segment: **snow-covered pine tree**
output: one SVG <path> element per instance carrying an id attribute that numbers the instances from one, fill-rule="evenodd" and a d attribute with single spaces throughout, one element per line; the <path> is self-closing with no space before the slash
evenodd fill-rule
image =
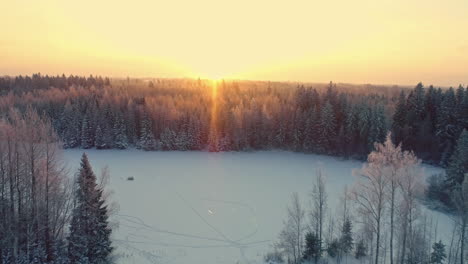
<path id="1" fill-rule="evenodd" d="M 355 253 L 355 257 L 356 259 L 360 259 L 367 256 L 367 248 L 365 243 L 363 239 L 360 239 L 356 246 Z"/>
<path id="2" fill-rule="evenodd" d="M 450 159 L 455 143 L 457 135 L 456 112 L 456 99 L 455 94 L 452 87 L 444 93 L 443 99 L 441 103 L 440 109 L 437 116 L 436 133 L 437 136 L 440 140 L 441 144 L 440 148 L 442 149 L 441 161 L 440 161 L 442 165 L 447 165 Z"/>
<path id="3" fill-rule="evenodd" d="M 446 257 L 445 246 L 440 239 L 439 242 L 435 242 L 432 247 L 433 249 L 432 253 L 431 254 L 430 263 L 433 264 L 443 264 Z"/>
<path id="4" fill-rule="evenodd" d="M 371 112 L 371 116 L 369 132 L 367 145 L 370 152 L 371 150 L 372 152 L 374 143 L 380 143 L 384 141 L 386 134 L 387 131 L 386 126 L 385 115 L 383 107 L 379 105 L 374 108 Z"/>
<path id="5" fill-rule="evenodd" d="M 335 144 L 335 140 L 337 132 L 336 130 L 337 128 L 336 121 L 332 105 L 327 101 L 323 107 L 321 112 L 320 119 L 320 125 L 318 137 L 318 146 L 321 152 L 330 153 L 334 151 Z"/>
<path id="6" fill-rule="evenodd" d="M 96 178 L 86 154 L 83 154 L 77 180 L 77 186 L 75 192 L 75 208 L 73 209 L 70 226 L 70 234 L 68 238 L 68 253 L 70 264 L 79 264 L 110 263 L 109 259 L 112 249 L 110 238 L 111 229 L 109 227 L 107 209 L 105 205 L 105 201 L 102 196 L 102 190 L 97 187 Z"/>
<path id="7" fill-rule="evenodd" d="M 468 85 L 467 88 L 465 90 L 464 96 L 462 101 L 461 102 L 458 106 L 458 112 L 457 116 L 458 118 L 458 122 L 457 122 L 460 127 L 459 131 L 460 130 L 464 129 L 468 129 Z"/>
<path id="8" fill-rule="evenodd" d="M 357 125 L 358 121 L 358 108 L 355 106 L 350 106 L 346 117 L 344 127 L 345 125 L 345 131 L 346 147 L 345 156 L 347 156 L 351 154 L 356 152 L 356 147 L 359 141 L 359 130 Z"/>
<path id="9" fill-rule="evenodd" d="M 139 149 L 148 150 L 146 151 L 152 150 L 156 150 L 157 148 L 157 143 L 153 133 L 152 128 L 151 122 L 146 114 L 144 114 L 144 116 L 141 121 L 140 128 L 140 135 L 137 146 Z"/>
<path id="10" fill-rule="evenodd" d="M 188 129 L 190 148 L 192 150 L 199 150 L 202 148 L 202 144 L 200 126 L 200 121 L 198 120 L 194 117 L 190 117 L 190 119 Z"/>
<path id="11" fill-rule="evenodd" d="M 81 119 L 78 115 L 77 111 L 74 106 L 67 102 L 64 108 L 61 118 L 61 126 L 63 129 L 61 135 L 61 137 L 64 143 L 64 148 L 74 148 L 79 146 L 81 142 L 80 143 L 81 131 Z"/>
<path id="12" fill-rule="evenodd" d="M 90 263 L 88 257 L 88 245 L 87 230 L 87 226 L 86 222 L 89 220 L 86 214 L 85 198 L 82 188 L 78 188 L 75 193 L 76 205 L 72 212 L 69 234 L 68 239 L 68 259 L 70 264 L 86 264 Z"/>
<path id="13" fill-rule="evenodd" d="M 172 129 L 168 128 L 165 128 L 161 135 L 160 134 L 162 148 L 165 150 L 174 150 L 175 142 L 175 133 Z"/>
<path id="14" fill-rule="evenodd" d="M 459 139 L 457 140 L 457 144 L 454 152 L 451 157 L 449 165 L 446 171 L 447 175 L 447 179 L 448 191 L 451 192 L 455 186 L 462 184 L 464 178 L 464 174 L 468 171 L 468 131 L 464 130 L 460 135 Z"/>
<path id="15" fill-rule="evenodd" d="M 329 257 L 335 258 L 336 257 L 339 259 L 340 258 L 340 243 L 338 239 L 333 239 L 328 245 L 327 249 L 327 253 Z M 338 259 L 338 262 L 340 261 Z"/>
<path id="16" fill-rule="evenodd" d="M 305 237 L 305 247 L 303 255 L 303 258 L 308 261 L 313 260 L 315 264 L 319 262 L 318 261 L 322 255 L 322 251 L 321 244 L 322 244 L 317 234 L 316 234 L 312 232 L 308 232 Z"/>
<path id="17" fill-rule="evenodd" d="M 343 253 L 347 254 L 350 253 L 353 247 L 352 227 L 351 219 L 347 218 L 346 219 L 343 225 L 340 240 L 340 249 Z"/>
<path id="18" fill-rule="evenodd" d="M 95 139 L 94 138 L 92 122 L 91 121 L 88 114 L 86 114 L 83 118 L 82 122 L 81 131 L 81 147 L 85 149 L 93 148 Z"/>
<path id="19" fill-rule="evenodd" d="M 98 124 L 96 127 L 95 136 L 95 145 L 97 149 L 105 149 L 106 147 L 106 145 L 104 139 L 104 135 L 103 131 L 101 127 L 102 126 Z"/>
<path id="20" fill-rule="evenodd" d="M 117 114 L 114 119 L 113 128 L 113 135 L 114 139 L 113 143 L 113 147 L 119 149 L 126 149 L 128 146 L 128 139 L 126 133 L 126 127 L 123 119 L 120 114 Z"/>
<path id="21" fill-rule="evenodd" d="M 89 259 L 95 261 L 94 263 L 105 264 L 110 263 L 110 255 L 113 249 L 111 242 L 110 236 L 112 231 L 109 225 L 108 216 L 108 212 L 106 203 L 103 197 L 103 191 L 100 189 L 96 189 L 96 194 L 92 202 L 95 206 L 95 210 L 93 232 L 94 235 L 90 237 L 89 244 Z"/>

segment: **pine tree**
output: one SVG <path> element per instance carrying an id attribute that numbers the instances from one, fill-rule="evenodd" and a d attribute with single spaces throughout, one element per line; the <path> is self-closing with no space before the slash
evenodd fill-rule
<path id="1" fill-rule="evenodd" d="M 110 263 L 110 256 L 112 249 L 110 238 L 111 230 L 109 227 L 107 209 L 105 202 L 102 196 L 102 190 L 99 189 L 96 183 L 96 177 L 92 169 L 86 154 L 83 154 L 77 180 L 77 187 L 75 191 L 75 208 L 73 209 L 70 226 L 70 234 L 68 238 L 68 253 L 70 264 L 103 263 Z"/>
<path id="2" fill-rule="evenodd" d="M 95 224 L 93 234 L 95 235 L 90 238 L 89 248 L 90 254 L 90 259 L 94 259 L 96 263 L 103 264 L 110 263 L 109 257 L 112 252 L 113 248 L 111 245 L 111 239 L 110 237 L 112 229 L 109 226 L 107 206 L 102 196 L 102 190 L 96 189 L 97 194 L 94 198 L 93 204 L 97 205 L 96 206 Z"/>
<path id="3" fill-rule="evenodd" d="M 80 137 L 81 139 L 81 120 L 79 116 L 78 117 L 79 113 L 68 101 L 61 116 L 61 125 L 63 129 L 61 133 L 61 136 L 64 143 L 64 148 L 74 148 L 79 146 L 81 142 Z"/>
<path id="4" fill-rule="evenodd" d="M 446 257 L 445 246 L 442 242 L 441 239 L 439 242 L 435 242 L 433 245 L 433 250 L 431 254 L 431 256 L 430 263 L 435 264 L 443 264 Z"/>
<path id="5" fill-rule="evenodd" d="M 406 96 L 404 92 L 405 91 L 401 91 L 397 104 L 395 112 L 393 116 L 392 133 L 394 137 L 395 143 L 399 144 L 405 140 L 404 127 L 405 129 L 406 123 L 406 116 L 407 112 L 406 103 Z"/>
<path id="6" fill-rule="evenodd" d="M 305 249 L 303 254 L 303 258 L 306 260 L 314 260 L 315 263 L 318 263 L 318 261 L 322 255 L 322 251 L 321 244 L 320 240 L 317 234 L 310 232 L 308 232 L 305 237 Z"/>
<path id="7" fill-rule="evenodd" d="M 369 131 L 368 142 L 368 149 L 370 152 L 373 148 L 374 143 L 382 143 L 385 138 L 387 129 L 386 128 L 385 114 L 382 106 L 378 106 L 372 111 L 371 116 L 370 127 Z"/>
<path id="8" fill-rule="evenodd" d="M 104 137 L 104 133 L 100 125 L 99 124 L 96 126 L 95 137 L 95 145 L 97 149 L 105 149 L 106 147 L 106 145 Z"/>
<path id="9" fill-rule="evenodd" d="M 165 128 L 163 132 L 162 132 L 160 136 L 162 148 L 165 150 L 174 150 L 175 140 L 175 134 L 173 130 L 169 128 Z"/>
<path id="10" fill-rule="evenodd" d="M 119 149 L 126 149 L 128 146 L 128 139 L 126 133 L 126 129 L 124 121 L 119 114 L 114 118 L 113 131 L 114 138 L 113 147 Z"/>
<path id="11" fill-rule="evenodd" d="M 339 241 L 337 239 L 333 239 L 329 244 L 327 250 L 328 257 L 329 256 L 333 258 L 338 257 L 339 257 L 340 245 Z"/>
<path id="12" fill-rule="evenodd" d="M 85 199 L 83 192 L 78 188 L 75 199 L 77 200 L 77 204 L 72 213 L 68 241 L 68 256 L 70 264 L 85 264 L 89 263 L 88 254 L 88 246 L 87 239 L 86 226 L 87 216 L 85 212 L 86 208 L 84 203 Z"/>
<path id="13" fill-rule="evenodd" d="M 147 116 L 146 117 L 146 113 L 141 121 L 140 130 L 140 135 L 137 147 L 144 150 L 156 150 L 157 148 L 157 143 L 154 136 L 151 126 L 151 122 Z"/>
<path id="14" fill-rule="evenodd" d="M 346 218 L 342 228 L 342 232 L 340 240 L 340 248 L 342 252 L 346 254 L 350 252 L 353 247 L 352 227 L 352 224 L 349 218 Z"/>
<path id="15" fill-rule="evenodd" d="M 437 116 L 436 135 L 440 139 L 442 152 L 441 159 L 441 165 L 447 165 L 448 163 L 454 147 L 457 135 L 456 112 L 456 98 L 452 87 L 445 92 L 439 111 Z"/>
<path id="16" fill-rule="evenodd" d="M 467 87 L 462 100 L 458 106 L 457 107 L 457 115 L 458 119 L 457 123 L 459 127 L 460 132 L 461 131 L 464 129 L 468 129 L 468 87 Z"/>
<path id="17" fill-rule="evenodd" d="M 367 248 L 365 244 L 363 239 L 361 239 L 356 246 L 355 254 L 355 258 L 358 259 L 360 259 L 367 256 Z"/>
<path id="18" fill-rule="evenodd" d="M 337 128 L 336 121 L 333 110 L 332 105 L 327 101 L 322 109 L 320 120 L 320 125 L 318 145 L 321 151 L 326 153 L 330 153 L 334 151 L 335 144 L 335 140 L 337 132 L 336 130 Z"/>
<path id="19" fill-rule="evenodd" d="M 94 145 L 94 141 L 93 128 L 91 122 L 91 121 L 88 115 L 85 115 L 82 122 L 81 135 L 81 147 L 85 149 L 88 149 L 93 147 Z"/>
<path id="20" fill-rule="evenodd" d="M 463 182 L 464 175 L 468 170 L 468 131 L 464 130 L 461 134 L 457 142 L 457 145 L 453 154 L 450 160 L 450 162 L 446 172 L 447 174 L 447 183 L 449 188 L 449 192 L 453 190 L 454 186 L 459 185 Z"/>

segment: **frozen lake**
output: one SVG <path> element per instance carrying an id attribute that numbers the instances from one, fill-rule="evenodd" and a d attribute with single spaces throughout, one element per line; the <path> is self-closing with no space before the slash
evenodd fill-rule
<path id="1" fill-rule="evenodd" d="M 312 187 L 316 169 L 321 168 L 326 177 L 329 200 L 329 207 L 334 208 L 338 203 L 345 185 L 351 186 L 356 177 L 352 175 L 352 170 L 361 167 L 362 162 L 317 155 L 275 151 L 245 153 L 169 152 L 146 152 L 135 150 L 85 150 L 97 175 L 104 166 L 109 166 L 111 176 L 109 188 L 114 192 L 112 199 L 118 203 L 120 210 L 111 218 L 119 223 L 118 230 L 114 231 L 114 239 L 120 259 L 119 263 L 200 263 L 207 264 L 262 263 L 263 256 L 277 238 L 286 215 L 286 208 L 293 192 L 298 192 L 302 200 L 304 206 L 308 207 L 308 194 Z M 65 150 L 65 157 L 74 173 L 84 150 Z M 440 233 L 450 234 L 449 218 L 438 213 L 429 213 L 438 219 Z M 434 167 L 424 167 L 427 175 L 442 171 Z M 135 181 L 126 181 L 129 176 L 134 176 Z"/>

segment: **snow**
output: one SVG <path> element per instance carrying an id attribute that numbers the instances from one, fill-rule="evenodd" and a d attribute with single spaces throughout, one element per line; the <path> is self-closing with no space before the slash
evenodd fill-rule
<path id="1" fill-rule="evenodd" d="M 309 205 L 308 198 L 317 168 L 321 168 L 326 177 L 330 208 L 337 207 L 345 185 L 351 186 L 356 177 L 352 175 L 352 170 L 362 167 L 362 162 L 317 155 L 277 151 L 212 153 L 204 152 L 148 152 L 136 150 L 74 150 L 65 150 L 65 156 L 72 171 L 76 171 L 82 153 L 86 151 L 96 174 L 105 166 L 109 166 L 111 176 L 109 188 L 114 192 L 112 197 L 119 205 L 119 210 L 111 219 L 119 223 L 119 227 L 114 233 L 114 242 L 119 259 L 118 263 L 201 263 L 208 264 L 239 263 L 263 263 L 263 256 L 269 250 L 272 243 L 276 241 L 286 215 L 286 208 L 293 192 L 298 192 L 305 206 Z M 452 231 L 450 218 L 440 213 L 430 211 L 428 214 L 436 219 L 440 238 L 447 241 Z M 425 166 L 426 175 L 442 172 L 439 168 Z M 126 179 L 133 176 L 134 182 Z"/>

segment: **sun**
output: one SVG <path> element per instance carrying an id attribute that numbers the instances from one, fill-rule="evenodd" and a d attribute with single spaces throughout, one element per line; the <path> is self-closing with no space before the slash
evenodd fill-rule
<path id="1" fill-rule="evenodd" d="M 223 79 L 227 79 L 232 78 L 233 74 L 232 74 L 234 71 L 222 63 L 218 63 L 212 62 L 214 63 L 201 63 L 192 67 L 190 67 L 191 69 L 191 77 L 215 81 L 222 81 Z"/>

